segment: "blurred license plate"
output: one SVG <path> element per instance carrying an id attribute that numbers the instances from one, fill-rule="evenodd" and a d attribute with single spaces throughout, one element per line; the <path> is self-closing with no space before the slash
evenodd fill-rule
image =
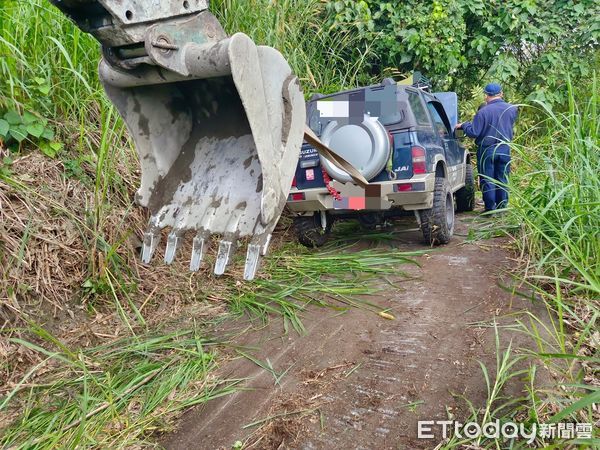
<path id="1" fill-rule="evenodd" d="M 366 199 L 363 195 L 363 197 L 341 197 L 341 200 L 334 200 L 334 209 L 345 210 L 362 210 L 366 209 Z"/>

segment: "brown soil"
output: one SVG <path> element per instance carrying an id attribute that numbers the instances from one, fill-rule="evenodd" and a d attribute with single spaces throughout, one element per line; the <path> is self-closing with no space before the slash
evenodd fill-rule
<path id="1" fill-rule="evenodd" d="M 246 358 L 239 358 L 228 363 L 222 368 L 223 374 L 237 378 L 247 378 L 246 389 L 185 414 L 178 432 L 164 437 L 163 444 L 167 449 L 229 449 L 237 441 L 243 441 L 250 448 L 298 448 L 305 449 L 344 448 L 363 449 L 434 448 L 439 441 L 416 440 L 417 420 L 465 419 L 470 415 L 462 395 L 478 407 L 485 405 L 486 387 L 478 361 L 483 362 L 492 374 L 495 370 L 495 337 L 491 322 L 514 323 L 516 317 L 505 315 L 528 309 L 543 317 L 545 308 L 515 296 L 501 287 L 504 272 L 513 265 L 502 239 L 469 244 L 464 239 L 473 220 L 463 216 L 458 225 L 457 236 L 452 244 L 418 258 L 421 268 L 400 267 L 415 276 L 412 280 L 395 279 L 384 294 L 369 299 L 384 308 L 389 308 L 397 320 L 387 320 L 372 312 L 356 309 L 343 314 L 326 309 L 310 308 L 303 317 L 307 333 L 283 335 L 280 321 L 274 320 L 265 328 L 242 336 L 238 343 L 253 348 L 247 351 L 261 361 L 269 361 L 278 373 L 287 372 L 276 385 L 274 376 Z M 400 251 L 418 250 L 420 238 L 416 231 L 405 233 L 395 247 Z M 531 345 L 522 334 L 503 328 L 500 340 L 504 348 L 511 339 L 515 348 Z M 508 387 L 507 395 L 516 395 L 523 387 L 516 381 Z"/>

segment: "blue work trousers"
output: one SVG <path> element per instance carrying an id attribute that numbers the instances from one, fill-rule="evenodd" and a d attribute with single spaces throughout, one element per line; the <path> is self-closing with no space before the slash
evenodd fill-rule
<path id="1" fill-rule="evenodd" d="M 486 211 L 492 211 L 498 209 L 502 209 L 508 207 L 508 177 L 510 173 L 510 149 L 506 144 L 484 148 L 479 148 L 477 153 L 478 165 L 478 169 L 480 176 L 480 186 L 482 193 Z"/>

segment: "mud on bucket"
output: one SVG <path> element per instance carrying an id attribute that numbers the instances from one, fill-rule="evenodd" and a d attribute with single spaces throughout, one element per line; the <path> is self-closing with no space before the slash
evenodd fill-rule
<path id="1" fill-rule="evenodd" d="M 244 279 L 254 279 L 260 255 L 265 253 L 272 232 L 283 210 L 292 181 L 304 131 L 305 109 L 303 97 L 297 79 L 281 54 L 272 48 L 256 46 L 246 35 L 237 34 L 228 39 L 204 44 L 189 43 L 175 51 L 170 58 L 160 52 L 154 55 L 158 66 L 144 65 L 130 71 L 122 71 L 105 61 L 100 64 L 100 77 L 108 95 L 121 114 L 135 143 L 142 169 L 141 186 L 137 195 L 137 202 L 151 210 L 150 227 L 144 235 L 142 257 L 144 263 L 149 263 L 159 243 L 161 229 L 170 227 L 165 254 L 165 263 L 172 263 L 186 231 L 196 232 L 189 269 L 198 271 L 212 234 L 221 235 L 214 274 L 224 274 L 239 237 L 250 237 Z"/>

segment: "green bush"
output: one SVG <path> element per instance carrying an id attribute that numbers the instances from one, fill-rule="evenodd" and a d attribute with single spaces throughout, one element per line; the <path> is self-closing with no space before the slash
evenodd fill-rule
<path id="1" fill-rule="evenodd" d="M 2 115 L 0 110 L 0 139 L 13 146 L 20 146 L 26 139 L 36 143 L 44 154 L 50 157 L 56 157 L 59 151 L 63 149 L 63 144 L 54 140 L 55 136 L 53 128 L 48 124 L 48 120 L 26 110 L 22 116 L 18 111 L 12 110 L 8 110 Z"/>
<path id="2" fill-rule="evenodd" d="M 413 0 L 398 2 L 379 0 L 339 0 L 327 2 L 328 22 L 332 30 L 354 31 L 363 44 L 372 43 L 375 57 L 366 60 L 370 73 L 378 74 L 387 69 L 405 72 L 420 69 L 434 80 L 439 88 L 469 89 L 484 79 L 495 79 L 527 94 L 536 91 L 551 103 L 566 100 L 555 88 L 564 84 L 565 67 L 575 78 L 591 76 L 590 63 L 600 36 L 600 4 L 593 0 L 557 2 L 546 0 L 536 1 L 436 0 L 432 2 Z M 349 49 L 349 56 L 355 51 Z"/>

